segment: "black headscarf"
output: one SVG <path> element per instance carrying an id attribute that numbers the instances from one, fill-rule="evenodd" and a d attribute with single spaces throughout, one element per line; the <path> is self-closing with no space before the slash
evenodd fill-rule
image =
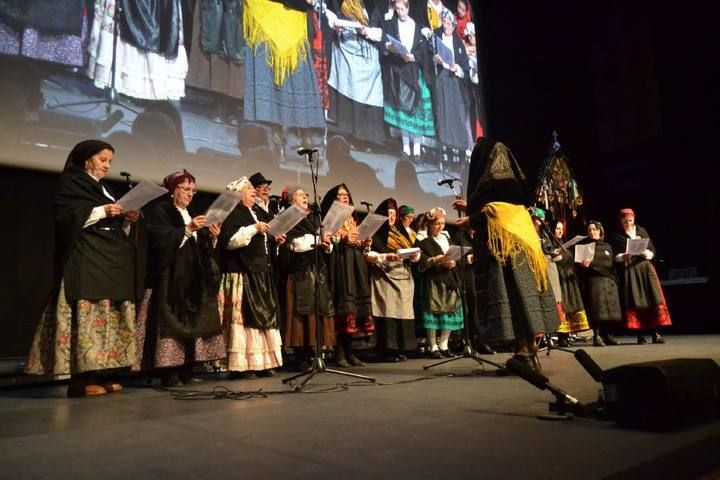
<path id="1" fill-rule="evenodd" d="M 382 246 L 384 248 L 387 244 L 390 227 L 389 222 L 384 222 L 382 226 L 377 231 L 373 236 L 373 250 L 377 244 L 378 247 Z M 379 206 L 376 209 L 374 213 L 385 216 L 388 216 L 388 212 L 392 209 L 398 212 L 398 206 L 396 201 L 392 198 L 387 198 L 381 202 Z"/>
<path id="2" fill-rule="evenodd" d="M 85 162 L 92 157 L 103 150 L 111 150 L 114 154 L 115 150 L 114 147 L 110 144 L 101 140 L 85 140 L 75 145 L 68 156 L 63 171 L 63 173 L 67 172 L 73 166 L 84 170 Z"/>
<path id="3" fill-rule="evenodd" d="M 468 195 L 467 199 L 468 211 L 473 228 L 479 228 L 480 209 L 488 203 L 495 202 L 505 202 L 520 205 L 528 204 L 528 192 L 526 188 L 526 178 L 511 152 L 504 144 L 488 137 L 480 137 L 477 142 L 472 154 L 468 180 Z"/>
<path id="4" fill-rule="evenodd" d="M 351 193 L 346 184 L 342 183 L 337 185 L 328 191 L 323 198 L 321 202 L 321 212 L 324 217 L 328 212 L 332 206 L 333 202 L 336 200 L 338 191 L 341 187 L 347 191 L 349 195 L 349 204 L 354 206 L 354 204 Z"/>

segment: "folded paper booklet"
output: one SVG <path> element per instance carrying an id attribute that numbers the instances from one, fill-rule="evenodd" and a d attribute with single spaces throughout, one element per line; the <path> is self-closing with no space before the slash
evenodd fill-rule
<path id="1" fill-rule="evenodd" d="M 399 39 L 396 38 L 389 34 L 386 34 L 386 37 L 389 43 L 393 46 L 396 53 L 400 55 L 403 55 L 409 53 L 407 49 L 402 43 Z"/>
<path id="2" fill-rule="evenodd" d="M 117 202 L 126 211 L 138 210 L 149 202 L 166 193 L 168 193 L 168 190 L 153 183 L 147 180 L 143 180 L 135 186 L 121 198 Z"/>
<path id="3" fill-rule="evenodd" d="M 451 245 L 445 255 L 448 259 L 456 261 L 460 260 L 461 256 L 468 254 L 472 252 L 472 247 L 468 246 L 463 247 L 456 245 Z"/>
<path id="4" fill-rule="evenodd" d="M 336 201 L 334 201 L 329 211 L 325 215 L 323 219 L 322 225 L 325 233 L 335 234 L 342 226 L 347 219 L 354 211 L 354 207 L 351 205 L 346 205 Z"/>
<path id="5" fill-rule="evenodd" d="M 575 254 L 574 258 L 575 262 L 580 263 L 586 260 L 592 261 L 594 257 L 595 249 L 595 243 L 588 243 L 590 244 L 578 245 L 575 246 Z"/>
<path id="6" fill-rule="evenodd" d="M 566 249 L 567 249 L 587 238 L 587 235 L 576 235 L 576 236 L 561 245 L 565 248 Z"/>
<path id="7" fill-rule="evenodd" d="M 402 259 L 406 259 L 412 257 L 415 253 L 420 251 L 420 248 L 416 247 L 412 247 L 410 248 L 406 248 L 397 250 L 396 252 L 398 256 Z"/>
<path id="8" fill-rule="evenodd" d="M 627 239 L 626 248 L 626 253 L 633 255 L 640 255 L 644 253 L 648 246 L 649 242 L 649 238 L 638 238 L 634 239 Z"/>
<path id="9" fill-rule="evenodd" d="M 388 216 L 378 215 L 380 214 L 369 213 L 358 227 L 358 232 L 359 240 L 363 241 L 373 236 L 378 229 L 388 220 Z"/>
<path id="10" fill-rule="evenodd" d="M 238 193 L 233 191 L 225 191 L 216 198 L 205 213 L 206 217 L 206 224 L 211 225 L 221 223 L 226 219 L 239 202 L 242 196 Z"/>
<path id="11" fill-rule="evenodd" d="M 268 233 L 272 236 L 275 237 L 286 234 L 309 214 L 309 210 L 305 210 L 297 205 L 292 205 L 284 210 L 271 220 L 269 224 L 270 229 Z"/>

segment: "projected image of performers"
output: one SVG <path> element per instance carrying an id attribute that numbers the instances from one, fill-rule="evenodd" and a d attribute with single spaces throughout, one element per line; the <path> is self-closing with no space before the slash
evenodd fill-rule
<path id="1" fill-rule="evenodd" d="M 188 167 L 202 176 L 208 189 L 220 192 L 229 179 L 258 169 L 282 182 L 310 186 L 307 158 L 296 153 L 299 148 L 318 149 L 321 194 L 327 186 L 352 179 L 359 197 L 402 196 L 422 210 L 431 207 L 450 192 L 436 183 L 441 178 L 466 176 L 470 149 L 484 128 L 484 113 L 477 57 L 475 14 L 466 0 L 203 0 L 70 0 L 60 3 L 43 0 L 27 0 L 20 10 L 14 0 L 0 0 L 0 80 L 2 164 L 58 171 L 57 151 L 67 151 L 81 138 L 102 138 L 117 145 L 124 165 L 138 177 L 159 182 L 166 172 Z"/>

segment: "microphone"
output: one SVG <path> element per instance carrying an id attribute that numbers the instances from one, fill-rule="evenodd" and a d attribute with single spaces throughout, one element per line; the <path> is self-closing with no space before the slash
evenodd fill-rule
<path id="1" fill-rule="evenodd" d="M 603 375 L 603 371 L 599 365 L 591 358 L 587 352 L 582 349 L 577 349 L 574 353 L 575 358 L 592 378 L 597 382 L 602 383 Z"/>
<path id="2" fill-rule="evenodd" d="M 373 204 L 369 202 L 363 201 L 359 202 L 364 206 L 369 209 Z"/>
<path id="3" fill-rule="evenodd" d="M 558 400 L 574 405 L 579 404 L 579 401 L 559 388 L 550 383 L 548 378 L 514 358 L 512 358 L 507 361 L 506 366 L 509 371 L 519 376 L 536 387 L 541 390 L 549 390 Z"/>
<path id="4" fill-rule="evenodd" d="M 445 179 L 438 179 L 437 181 L 437 185 L 440 186 L 447 184 L 448 185 L 452 186 L 452 183 L 461 179 L 457 178 L 447 178 Z"/>
<path id="5" fill-rule="evenodd" d="M 318 150 L 316 149 L 305 148 L 301 148 L 297 150 L 297 154 L 301 156 L 304 155 L 310 155 L 314 153 L 317 153 Z"/>

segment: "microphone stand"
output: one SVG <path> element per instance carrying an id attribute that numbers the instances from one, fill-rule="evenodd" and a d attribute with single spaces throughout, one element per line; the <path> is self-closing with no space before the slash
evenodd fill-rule
<path id="1" fill-rule="evenodd" d="M 464 324 L 462 337 L 463 347 L 462 355 L 442 360 L 428 365 L 422 366 L 425 370 L 448 363 L 467 358 L 474 360 L 484 368 L 484 364 L 486 363 L 495 367 L 499 370 L 505 370 L 504 366 L 498 363 L 482 358 L 473 347 L 470 338 L 470 328 L 468 318 L 468 310 L 466 294 L 467 289 L 466 282 L 466 257 L 464 253 L 465 243 L 464 231 L 460 230 L 460 245 L 461 249 L 460 264 L 461 271 L 460 294 L 463 316 L 463 322 Z M 452 184 L 454 182 L 446 183 L 453 192 L 457 201 L 463 197 L 457 192 Z M 462 217 L 459 210 L 458 218 Z"/>
<path id="2" fill-rule="evenodd" d="M 113 20 L 114 24 L 113 31 L 112 54 L 110 69 L 110 86 L 105 88 L 105 99 L 92 100 L 60 104 L 48 106 L 48 110 L 54 110 L 60 108 L 89 105 L 94 105 L 98 106 L 105 102 L 105 113 L 107 116 L 104 120 L 100 121 L 100 125 L 105 132 L 105 123 L 115 115 L 111 113 L 112 105 L 116 105 L 138 115 L 138 111 L 121 102 L 116 87 L 117 53 L 117 48 L 122 10 L 122 6 L 120 2 L 116 2 L 113 14 Z M 108 130 L 123 118 L 124 114 L 121 110 L 116 110 L 119 114 L 119 118 L 107 128 Z"/>
<path id="3" fill-rule="evenodd" d="M 350 377 L 371 382 L 376 382 L 375 378 L 349 372 L 346 372 L 327 368 L 322 356 L 321 346 L 322 340 L 322 329 L 323 323 L 320 311 L 319 300 L 319 296 L 320 286 L 319 282 L 320 268 L 319 245 L 315 245 L 314 252 L 314 259 L 315 277 L 314 275 L 315 297 L 314 308 L 316 327 L 316 333 L 314 353 L 314 358 L 311 367 L 305 371 L 283 379 L 281 383 L 286 384 L 301 377 L 307 377 L 297 385 L 292 386 L 294 391 L 301 391 L 312 379 L 316 375 L 322 373 L 328 373 Z M 313 191 L 313 198 L 317 200 L 317 183 L 319 167 L 317 160 L 315 163 L 315 168 L 313 168 L 313 150 L 308 150 L 305 154 L 307 155 L 310 168 Z M 324 232 L 320 218 L 319 206 L 317 202 L 313 202 L 310 207 L 313 218 L 312 222 L 315 232 L 319 233 L 319 238 L 322 240 Z"/>

